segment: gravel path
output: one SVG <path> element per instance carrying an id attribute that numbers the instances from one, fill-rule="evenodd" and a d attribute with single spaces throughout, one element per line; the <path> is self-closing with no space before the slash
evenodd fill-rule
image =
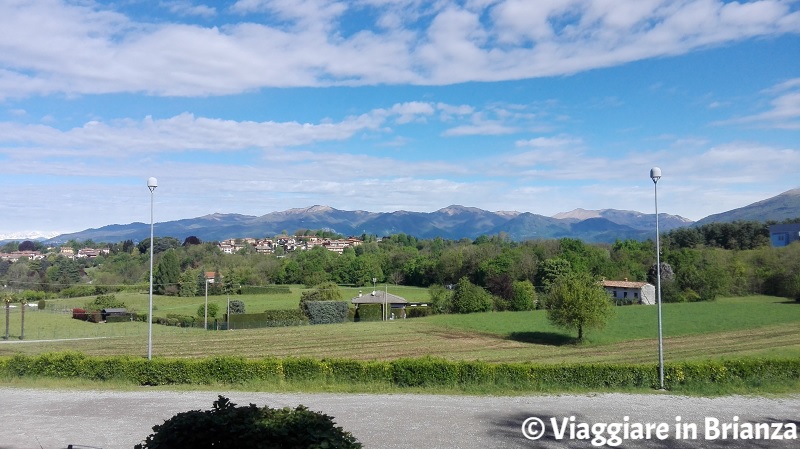
<path id="1" fill-rule="evenodd" d="M 581 428 L 580 423 L 593 424 L 617 422 L 628 425 L 629 436 L 635 436 L 636 428 L 650 423 L 666 426 L 668 438 L 661 440 L 655 434 L 649 439 L 627 439 L 620 447 L 665 448 L 737 448 L 741 447 L 790 448 L 800 447 L 796 434 L 792 440 L 735 440 L 731 430 L 726 440 L 713 434 L 724 423 L 733 423 L 736 415 L 740 433 L 747 426 L 742 423 L 774 423 L 784 437 L 800 424 L 800 396 L 779 399 L 746 397 L 698 398 L 657 394 L 649 395 L 615 394 L 501 397 L 449 396 L 428 395 L 292 394 L 233 392 L 180 392 L 146 389 L 134 392 L 58 391 L 0 387 L 0 449 L 64 449 L 70 444 L 108 449 L 131 448 L 151 433 L 152 427 L 179 412 L 209 408 L 220 393 L 241 405 L 253 403 L 259 406 L 292 407 L 301 404 L 334 417 L 338 425 L 351 432 L 369 449 L 416 448 L 531 448 L 594 447 L 589 439 L 580 439 L 580 435 L 559 437 L 553 428 L 551 417 L 560 424 L 575 416 L 574 428 Z M 526 429 L 534 433 L 537 429 L 530 417 L 539 417 L 544 424 L 545 434 L 536 441 L 526 439 L 522 432 L 523 422 L 530 422 Z M 680 423 L 697 427 L 697 438 L 675 439 L 676 416 L 680 416 Z M 706 418 L 719 420 L 719 427 L 709 420 L 709 429 L 705 428 Z"/>

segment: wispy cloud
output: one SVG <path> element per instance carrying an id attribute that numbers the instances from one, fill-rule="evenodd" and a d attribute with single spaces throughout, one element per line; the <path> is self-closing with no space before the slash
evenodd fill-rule
<path id="1" fill-rule="evenodd" d="M 242 21 L 218 27 L 144 21 L 99 4 L 41 0 L 26 2 L 3 2 L 0 6 L 0 99 L 57 93 L 86 94 L 117 92 L 142 92 L 154 95 L 179 96 L 222 95 L 266 87 L 352 85 L 399 83 L 437 85 L 476 81 L 494 81 L 567 74 L 724 44 L 752 37 L 798 33 L 800 18 L 796 3 L 774 0 L 734 3 L 715 0 L 536 1 L 509 0 L 486 2 L 365 1 L 348 3 L 326 0 L 243 0 L 232 5 L 231 11 L 242 14 Z M 177 13 L 207 16 L 216 13 L 213 8 L 182 1 L 161 2 Z M 360 18 L 358 29 L 344 28 L 353 15 Z"/>
<path id="2" fill-rule="evenodd" d="M 762 92 L 765 95 L 772 97 L 769 103 L 769 108 L 765 111 L 752 115 L 715 122 L 716 125 L 724 125 L 747 124 L 760 127 L 793 130 L 800 130 L 800 78 L 794 78 L 767 89 Z"/>

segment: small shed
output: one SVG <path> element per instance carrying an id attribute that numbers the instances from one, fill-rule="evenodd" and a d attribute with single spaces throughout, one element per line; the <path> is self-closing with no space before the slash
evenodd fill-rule
<path id="1" fill-rule="evenodd" d="M 359 296 L 352 298 L 351 303 L 357 307 L 362 304 L 380 304 L 384 316 L 387 317 L 395 310 L 397 310 L 397 318 L 406 318 L 406 308 L 409 303 L 406 299 L 401 297 L 384 291 L 377 290 L 367 294 L 359 293 Z"/>
<path id="2" fill-rule="evenodd" d="M 101 316 L 103 321 L 107 321 L 109 317 L 128 317 L 127 308 L 106 308 L 101 310 Z"/>
<path id="3" fill-rule="evenodd" d="M 625 280 L 621 281 L 603 280 L 602 284 L 604 288 L 618 305 L 631 304 L 640 304 L 651 305 L 656 304 L 655 286 L 646 282 L 637 282 Z"/>

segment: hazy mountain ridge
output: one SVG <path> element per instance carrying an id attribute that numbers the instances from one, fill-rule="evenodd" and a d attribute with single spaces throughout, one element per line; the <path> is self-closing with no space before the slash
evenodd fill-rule
<path id="1" fill-rule="evenodd" d="M 211 241 L 247 237 L 267 237 L 303 229 L 315 230 L 324 229 L 347 235 L 375 234 L 380 236 L 403 233 L 425 239 L 439 237 L 456 240 L 464 238 L 473 239 L 481 235 L 494 235 L 504 233 L 514 240 L 572 237 L 592 242 L 612 242 L 619 238 L 648 239 L 643 229 L 647 228 L 651 234 L 654 227 L 644 223 L 648 216 L 640 213 L 620 211 L 617 215 L 627 222 L 636 221 L 628 215 L 643 220 L 634 227 L 604 218 L 593 218 L 585 220 L 561 219 L 528 213 L 510 212 L 492 212 L 472 207 L 453 205 L 431 212 L 398 211 L 389 213 L 378 213 L 362 211 L 347 211 L 317 205 L 305 208 L 298 208 L 256 216 L 216 213 L 196 218 L 157 223 L 154 227 L 156 236 L 171 236 L 181 240 L 193 234 L 204 241 Z M 58 243 L 72 239 L 102 242 L 115 242 L 128 239 L 139 241 L 149 237 L 149 224 L 136 222 L 129 225 L 113 225 L 57 236 L 47 242 Z M 684 225 L 685 219 L 664 214 L 665 230 L 670 228 L 669 222 Z"/>
<path id="2" fill-rule="evenodd" d="M 775 221 L 780 222 L 789 219 L 800 217 L 800 188 L 796 188 L 782 193 L 774 197 L 759 201 L 746 206 L 721 213 L 711 215 L 695 222 L 693 226 L 698 226 L 709 223 L 716 222 L 751 221 Z"/>
<path id="3" fill-rule="evenodd" d="M 195 218 L 155 223 L 156 236 L 171 236 L 180 240 L 193 235 L 205 241 L 215 241 L 230 238 L 257 237 L 271 237 L 285 232 L 292 233 L 301 229 L 317 230 L 326 229 L 348 236 L 352 235 L 371 234 L 381 236 L 402 233 L 425 239 L 439 237 L 455 240 L 504 233 L 512 240 L 574 238 L 590 242 L 613 242 L 618 239 L 633 239 L 642 240 L 652 238 L 655 228 L 655 215 L 632 211 L 610 209 L 594 210 L 577 209 L 550 217 L 527 212 L 505 211 L 492 212 L 473 207 L 453 205 L 431 212 L 396 211 L 379 213 L 360 210 L 354 211 L 339 210 L 328 206 L 317 205 L 269 213 L 262 216 L 217 213 Z M 800 216 L 800 189 L 795 189 L 745 207 L 707 217 L 695 223 L 683 217 L 659 213 L 659 225 L 662 233 L 677 228 L 714 222 L 783 220 Z M 71 239 L 101 242 L 116 242 L 128 239 L 139 241 L 149 237 L 149 224 L 137 222 L 125 225 L 116 224 L 57 236 L 45 241 L 49 243 L 61 243 Z"/>

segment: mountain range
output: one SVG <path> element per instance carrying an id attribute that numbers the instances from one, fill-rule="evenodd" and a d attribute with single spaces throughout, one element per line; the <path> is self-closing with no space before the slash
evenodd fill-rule
<path id="1" fill-rule="evenodd" d="M 641 240 L 651 238 L 655 229 L 655 215 L 614 209 L 592 210 L 577 209 L 550 217 L 536 214 L 504 211 L 492 212 L 477 208 L 454 205 L 431 212 L 396 211 L 383 213 L 339 210 L 328 206 L 315 205 L 257 216 L 217 213 L 195 218 L 156 223 L 154 227 L 155 236 L 182 239 L 193 235 L 204 241 L 217 241 L 230 238 L 267 237 L 304 230 L 327 230 L 347 236 L 359 236 L 363 234 L 383 236 L 402 233 L 424 239 L 439 237 L 452 240 L 504 233 L 512 240 L 574 238 L 589 242 L 611 242 L 627 239 Z M 720 214 L 712 215 L 696 222 L 676 215 L 659 214 L 659 228 L 663 232 L 682 227 L 695 226 L 714 222 L 783 220 L 800 217 L 800 189 L 794 189 L 771 198 Z M 128 224 L 116 224 L 57 236 L 44 241 L 49 244 L 58 244 L 70 240 L 103 242 L 140 241 L 149 237 L 150 224 L 136 222 Z"/>

